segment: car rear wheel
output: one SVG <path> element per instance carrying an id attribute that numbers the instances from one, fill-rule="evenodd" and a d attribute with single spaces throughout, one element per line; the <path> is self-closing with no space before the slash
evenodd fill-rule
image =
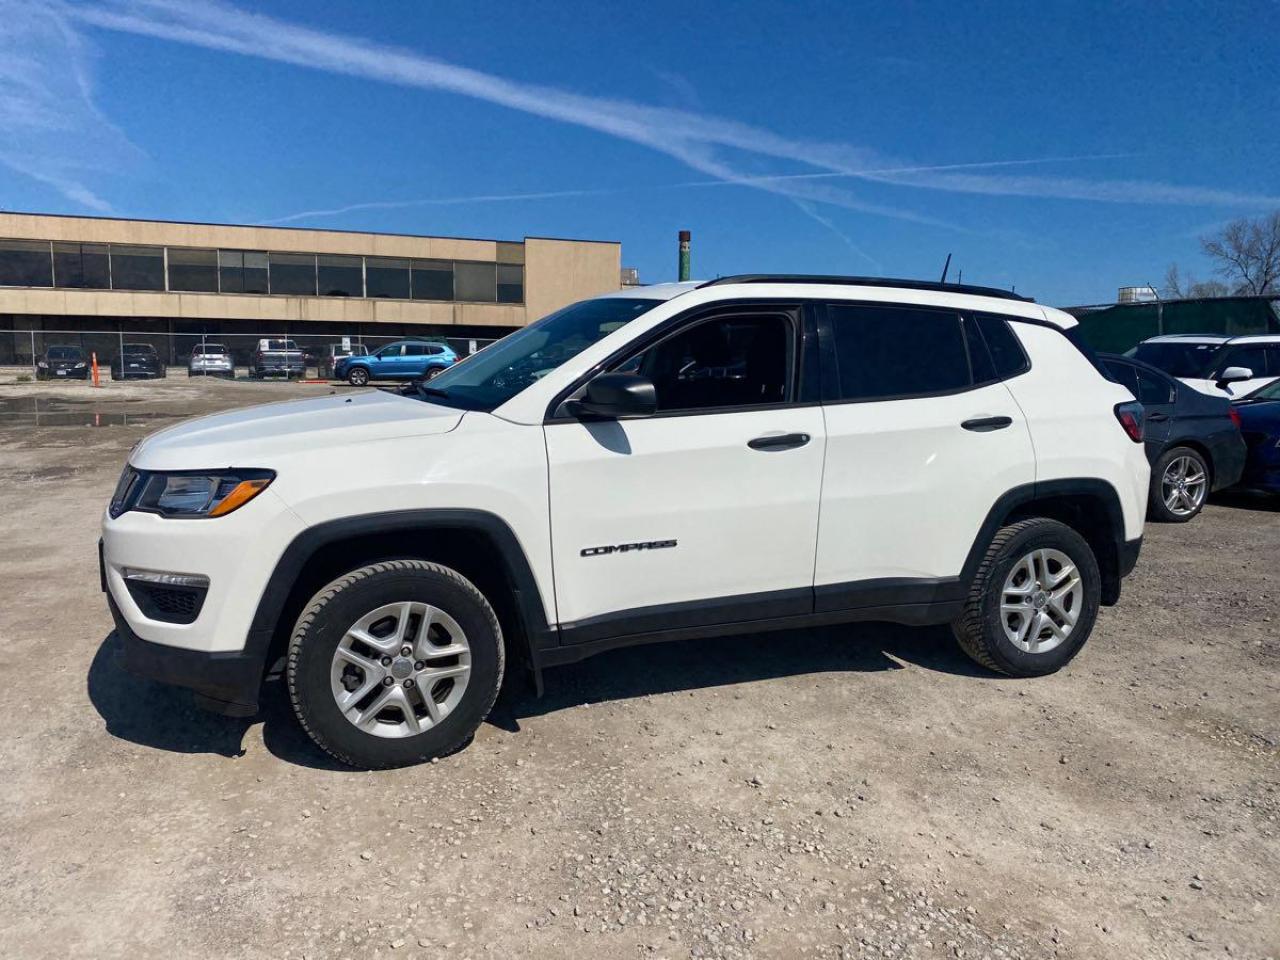
<path id="1" fill-rule="evenodd" d="M 1209 489 L 1210 472 L 1204 457 L 1195 450 L 1188 447 L 1174 447 L 1162 454 L 1152 469 L 1148 512 L 1151 519 L 1164 522 L 1187 522 L 1199 514 L 1203 508 Z"/>
<path id="2" fill-rule="evenodd" d="M 1099 609 L 1101 584 L 1098 564 L 1090 547 L 1078 533 L 1063 523 L 1037 517 L 1002 528 L 993 540 L 972 583 L 962 613 L 951 626 L 962 649 L 977 662 L 998 672 L 1017 677 L 1039 676 L 1055 672 L 1072 659 L 1088 639 Z"/>
<path id="3" fill-rule="evenodd" d="M 369 373 L 366 368 L 357 366 L 352 368 L 349 372 L 347 378 L 349 383 L 354 386 L 364 386 L 368 384 L 370 379 Z"/>
<path id="4" fill-rule="evenodd" d="M 438 367 L 428 367 L 425 371 L 422 380 L 430 380 L 436 377 L 440 373 L 442 372 L 442 368 Z"/>
<path id="5" fill-rule="evenodd" d="M 419 763 L 453 752 L 466 744 L 487 715 L 497 695 L 504 669 L 503 639 L 497 617 L 483 594 L 457 571 L 413 558 L 366 565 L 331 583 L 313 597 L 296 624 L 288 653 L 287 682 L 295 714 L 315 743 L 342 762 L 360 768 L 379 769 Z"/>

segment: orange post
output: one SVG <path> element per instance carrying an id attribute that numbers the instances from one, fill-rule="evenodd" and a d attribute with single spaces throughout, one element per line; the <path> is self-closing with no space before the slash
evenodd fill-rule
<path id="1" fill-rule="evenodd" d="M 96 387 L 100 387 L 99 371 L 99 367 L 95 351 L 91 353 L 92 376 L 93 386 Z"/>

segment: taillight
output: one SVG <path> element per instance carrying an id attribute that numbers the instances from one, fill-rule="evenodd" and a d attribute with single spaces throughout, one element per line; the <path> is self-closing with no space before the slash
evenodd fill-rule
<path id="1" fill-rule="evenodd" d="M 1237 429 L 1242 429 L 1242 419 L 1237 409 L 1233 406 L 1229 408 L 1229 416 Z"/>
<path id="2" fill-rule="evenodd" d="M 1144 410 L 1142 404 L 1134 401 L 1117 404 L 1114 410 L 1117 419 L 1131 440 L 1136 443 L 1142 443 L 1144 438 Z"/>

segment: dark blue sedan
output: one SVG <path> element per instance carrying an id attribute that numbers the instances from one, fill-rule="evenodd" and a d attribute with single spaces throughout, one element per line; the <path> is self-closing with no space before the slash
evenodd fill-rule
<path id="1" fill-rule="evenodd" d="M 1235 402 L 1234 407 L 1240 417 L 1242 433 L 1247 446 L 1247 460 L 1240 486 L 1280 494 L 1280 380 L 1255 392 L 1248 397 Z"/>

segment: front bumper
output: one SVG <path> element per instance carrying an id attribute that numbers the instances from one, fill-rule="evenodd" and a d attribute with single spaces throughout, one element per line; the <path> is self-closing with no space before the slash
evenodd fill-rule
<path id="1" fill-rule="evenodd" d="M 121 658 L 124 668 L 136 676 L 193 690 L 198 705 L 226 716 L 247 717 L 257 713 L 260 688 L 263 676 L 263 658 L 261 653 L 231 652 L 204 652 L 145 641 L 134 632 L 117 606 L 111 593 L 107 590 L 107 600 L 121 646 Z"/>

